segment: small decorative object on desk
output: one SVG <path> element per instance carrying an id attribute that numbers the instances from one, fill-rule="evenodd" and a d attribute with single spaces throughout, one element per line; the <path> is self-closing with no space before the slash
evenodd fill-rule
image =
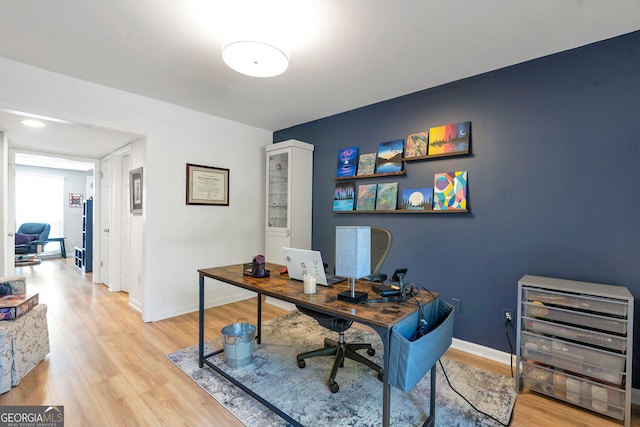
<path id="1" fill-rule="evenodd" d="M 0 320 L 13 320 L 23 315 L 34 307 L 39 304 L 39 293 L 33 294 L 23 294 L 7 295 L 1 298 L 0 299 Z"/>
<path id="2" fill-rule="evenodd" d="M 251 276 L 260 278 L 264 277 L 268 277 L 270 275 L 270 271 L 265 269 L 265 260 L 264 255 L 258 255 L 254 258 L 252 263 L 243 264 L 243 274 Z"/>
<path id="3" fill-rule="evenodd" d="M 307 294 L 315 294 L 316 292 L 316 288 L 317 280 L 315 275 L 307 273 L 305 273 L 303 277 L 304 287 L 304 293 Z"/>

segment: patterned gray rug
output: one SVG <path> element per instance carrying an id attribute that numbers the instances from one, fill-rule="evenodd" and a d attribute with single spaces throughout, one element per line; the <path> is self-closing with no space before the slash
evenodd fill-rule
<path id="1" fill-rule="evenodd" d="M 263 324 L 263 343 L 255 346 L 252 363 L 243 367 L 233 369 L 226 367 L 221 354 L 210 359 L 263 398 L 306 426 L 378 426 L 381 422 L 382 386 L 375 372 L 354 361 L 348 360 L 335 378 L 341 390 L 333 395 L 326 385 L 333 358 L 323 357 L 308 359 L 305 369 L 297 368 L 296 354 L 321 347 L 325 336 L 332 337 L 333 333 L 320 326 L 312 319 L 295 311 Z M 453 386 L 477 408 L 495 418 L 499 423 L 477 412 L 451 389 L 439 366 L 436 378 L 436 426 L 496 426 L 509 424 L 516 398 L 514 379 L 484 371 L 443 357 L 442 362 Z M 198 368 L 198 347 L 196 345 L 167 355 L 172 362 L 247 426 L 254 427 L 287 426 L 287 422 L 207 367 Z M 430 380 L 428 373 L 408 394 L 392 387 L 391 406 L 391 426 L 407 426 L 422 425 L 429 413 Z M 382 343 L 377 335 L 353 327 L 345 333 L 347 342 L 370 342 L 376 349 L 375 361 L 381 365 Z M 206 353 L 222 347 L 222 339 L 207 343 Z"/>

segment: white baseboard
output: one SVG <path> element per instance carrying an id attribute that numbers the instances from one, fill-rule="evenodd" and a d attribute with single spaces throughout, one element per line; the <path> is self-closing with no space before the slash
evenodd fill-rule
<path id="1" fill-rule="evenodd" d="M 512 359 L 513 365 L 514 367 L 516 363 L 516 357 L 508 353 L 473 343 L 464 341 L 459 339 L 453 338 L 451 348 L 458 350 L 480 357 L 494 361 L 506 365 L 510 365 L 510 359 Z M 636 405 L 640 404 L 640 389 L 633 388 L 631 395 L 632 404 Z"/>

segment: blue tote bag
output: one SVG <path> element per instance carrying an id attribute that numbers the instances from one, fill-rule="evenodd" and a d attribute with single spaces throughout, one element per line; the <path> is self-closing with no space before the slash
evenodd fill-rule
<path id="1" fill-rule="evenodd" d="M 434 365 L 451 345 L 454 320 L 454 307 L 440 298 L 436 298 L 432 302 L 422 305 L 420 309 L 411 316 L 399 323 L 393 330 L 391 334 L 389 378 L 389 384 L 406 392 L 412 389 Z"/>

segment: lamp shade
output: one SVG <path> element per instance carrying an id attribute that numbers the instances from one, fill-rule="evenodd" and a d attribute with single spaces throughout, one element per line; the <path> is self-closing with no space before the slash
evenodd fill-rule
<path id="1" fill-rule="evenodd" d="M 336 226 L 336 265 L 335 274 L 339 276 L 358 279 L 370 275 L 371 271 L 371 228 L 368 226 Z"/>
<path id="2" fill-rule="evenodd" d="M 255 77 L 272 77 L 281 74 L 288 68 L 289 60 L 288 52 L 285 48 L 272 43 L 254 40 L 239 40 L 232 41 L 224 45 L 222 54 L 224 62 L 232 69 L 243 74 Z"/>

